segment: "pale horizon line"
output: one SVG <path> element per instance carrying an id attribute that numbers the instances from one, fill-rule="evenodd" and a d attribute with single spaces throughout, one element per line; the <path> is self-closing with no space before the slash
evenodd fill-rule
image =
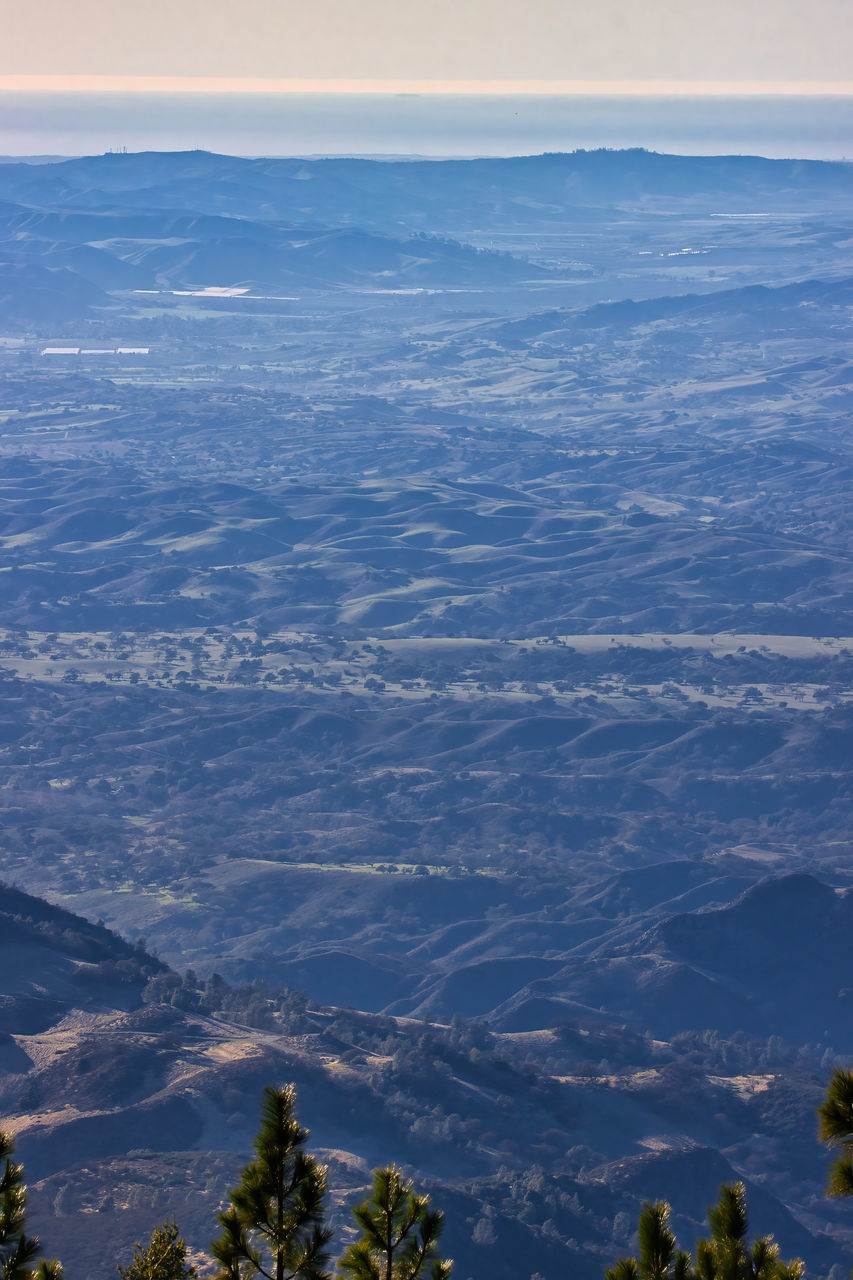
<path id="1" fill-rule="evenodd" d="M 339 94 L 397 95 L 536 96 L 853 96 L 853 80 L 839 81 L 771 80 L 765 81 L 680 80 L 651 79 L 641 80 L 525 80 L 303 79 L 260 77 L 113 75 L 25 75 L 0 73 L 0 92 L 113 92 Z"/>

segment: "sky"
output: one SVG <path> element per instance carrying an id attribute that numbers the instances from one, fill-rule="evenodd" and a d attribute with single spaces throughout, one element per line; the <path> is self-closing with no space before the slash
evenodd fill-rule
<path id="1" fill-rule="evenodd" d="M 0 0 L 0 89 L 81 88 L 317 90 L 514 92 L 621 91 L 853 92 L 853 4 L 848 0 L 643 0 L 27 0 Z"/>

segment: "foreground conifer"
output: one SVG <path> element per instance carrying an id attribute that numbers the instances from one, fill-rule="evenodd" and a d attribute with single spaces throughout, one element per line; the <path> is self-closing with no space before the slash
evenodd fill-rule
<path id="1" fill-rule="evenodd" d="M 675 1237 L 670 1227 L 671 1208 L 665 1201 L 644 1204 L 638 1223 L 639 1257 L 621 1258 L 615 1266 L 606 1273 L 606 1280 L 688 1280 L 692 1270 L 692 1260 L 689 1254 L 677 1249 Z"/>
<path id="2" fill-rule="evenodd" d="M 15 1146 L 10 1136 L 0 1130 L 0 1280 L 62 1280 L 62 1265 L 56 1260 L 35 1262 L 41 1250 L 39 1238 L 25 1234 L 28 1199 L 23 1166 L 12 1159 Z"/>
<path id="3" fill-rule="evenodd" d="M 853 1071 L 838 1068 L 833 1075 L 825 1098 L 818 1111 L 820 1140 L 831 1146 L 841 1148 L 841 1153 L 830 1169 L 828 1191 L 831 1196 L 853 1196 Z"/>
<path id="4" fill-rule="evenodd" d="M 172 1219 L 155 1228 L 147 1246 L 137 1243 L 132 1261 L 125 1267 L 119 1266 L 118 1270 L 121 1280 L 193 1280 L 197 1273 L 196 1268 L 188 1263 L 186 1242 L 180 1234 L 176 1221 Z"/>
<path id="5" fill-rule="evenodd" d="M 328 1245 L 332 1234 L 324 1225 L 325 1169 L 303 1149 L 310 1133 L 296 1121 L 294 1086 L 265 1088 L 261 1108 L 261 1126 L 254 1144 L 257 1158 L 243 1170 L 240 1183 L 230 1194 L 231 1206 L 217 1217 L 224 1233 L 210 1246 L 214 1258 L 219 1264 L 218 1280 L 249 1280 L 257 1274 L 272 1280 L 327 1280 Z"/>
<path id="6" fill-rule="evenodd" d="M 708 1210 L 710 1237 L 698 1242 L 695 1258 L 676 1248 L 676 1239 L 669 1226 L 670 1206 L 662 1201 L 644 1204 L 639 1218 L 638 1231 L 639 1256 L 621 1259 L 605 1273 L 605 1280 L 800 1280 L 805 1269 L 800 1259 L 784 1262 L 779 1255 L 779 1248 L 770 1236 L 758 1237 L 750 1247 L 748 1240 L 748 1218 L 745 1187 L 739 1182 L 732 1185 L 722 1184 L 718 1203 Z"/>
<path id="7" fill-rule="evenodd" d="M 375 1170 L 372 1196 L 352 1211 L 362 1233 L 358 1240 L 347 1249 L 338 1265 L 348 1280 L 414 1280 L 427 1274 L 432 1280 L 448 1280 L 453 1263 L 441 1259 L 436 1248 L 443 1228 L 444 1214 L 430 1208 L 429 1196 L 415 1193 L 412 1182 L 404 1178 L 398 1168 L 391 1166 Z"/>

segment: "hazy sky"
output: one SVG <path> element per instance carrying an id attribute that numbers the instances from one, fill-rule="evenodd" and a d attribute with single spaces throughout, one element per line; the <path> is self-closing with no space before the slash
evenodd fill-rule
<path id="1" fill-rule="evenodd" d="M 528 82 L 615 81 L 735 82 L 744 87 L 806 81 L 811 88 L 841 89 L 853 80 L 853 3 L 849 0 L 600 0 L 26 0 L 0 0 L 0 87 L 29 87 L 17 77 L 124 76 L 307 80 L 380 81 L 505 81 Z"/>

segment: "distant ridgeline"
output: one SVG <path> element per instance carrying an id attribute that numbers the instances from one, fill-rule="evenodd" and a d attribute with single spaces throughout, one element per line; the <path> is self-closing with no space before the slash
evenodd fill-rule
<path id="1" fill-rule="evenodd" d="M 661 212 L 718 209 L 725 217 L 740 212 L 849 208 L 853 187 L 850 165 L 832 162 L 768 160 L 752 157 L 682 157 L 637 150 L 602 150 L 514 158 L 446 161 L 252 160 L 200 152 L 117 154 L 39 165 L 0 164 L 0 317 L 21 324 L 97 316 L 122 293 L 124 305 L 151 303 L 158 292 L 204 297 L 214 304 L 229 287 L 239 286 L 248 299 L 270 291 L 362 287 L 403 288 L 508 286 L 567 275 L 505 252 L 459 242 L 459 228 L 493 227 L 503 233 L 560 230 L 568 219 L 579 228 L 605 208 Z M 574 280 L 585 275 L 576 265 L 569 274 Z M 142 354 L 129 346 L 124 355 Z"/>

